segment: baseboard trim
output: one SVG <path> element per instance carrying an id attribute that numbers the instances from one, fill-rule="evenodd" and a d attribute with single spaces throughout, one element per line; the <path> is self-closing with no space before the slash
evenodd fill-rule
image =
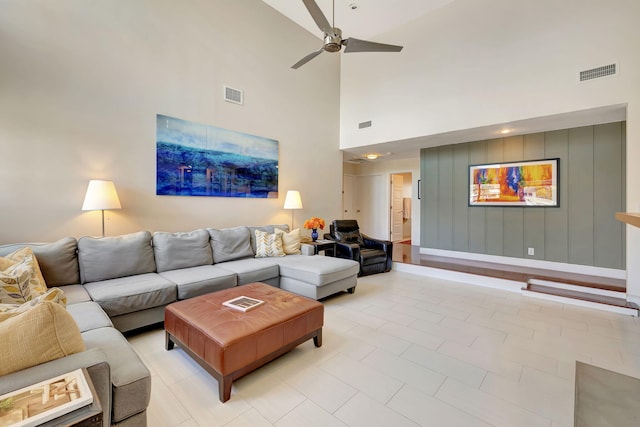
<path id="1" fill-rule="evenodd" d="M 420 253 L 422 254 L 471 260 L 485 262 L 513 265 L 517 266 L 553 270 L 571 273 L 604 277 L 625 280 L 627 277 L 626 270 L 622 270 L 598 267 L 539 260 L 510 257 L 446 250 L 420 247 Z"/>

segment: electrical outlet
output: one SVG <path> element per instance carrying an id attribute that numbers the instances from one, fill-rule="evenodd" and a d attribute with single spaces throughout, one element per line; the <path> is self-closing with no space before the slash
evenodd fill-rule
<path id="1" fill-rule="evenodd" d="M 528 247 L 528 255 L 530 256 L 534 256 L 535 253 L 534 248 L 530 247 L 529 249 Z"/>

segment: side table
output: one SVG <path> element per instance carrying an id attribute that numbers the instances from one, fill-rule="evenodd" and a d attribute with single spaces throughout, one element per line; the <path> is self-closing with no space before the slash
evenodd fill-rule
<path id="1" fill-rule="evenodd" d="M 323 240 L 319 239 L 314 242 L 304 242 L 314 247 L 314 255 L 316 255 L 322 251 L 329 251 L 329 255 L 330 253 L 333 257 L 335 253 L 335 241 L 329 240 Z"/>

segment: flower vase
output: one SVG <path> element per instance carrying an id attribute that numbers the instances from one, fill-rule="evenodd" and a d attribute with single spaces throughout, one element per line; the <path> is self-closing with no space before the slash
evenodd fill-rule
<path id="1" fill-rule="evenodd" d="M 317 241 L 318 237 L 318 233 L 316 228 L 313 228 L 311 234 L 312 240 L 313 242 Z"/>

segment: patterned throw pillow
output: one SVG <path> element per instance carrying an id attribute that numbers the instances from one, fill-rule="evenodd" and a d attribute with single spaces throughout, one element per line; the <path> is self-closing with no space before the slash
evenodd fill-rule
<path id="1" fill-rule="evenodd" d="M 280 257 L 285 256 L 281 236 L 275 233 L 272 234 L 258 230 L 255 230 L 256 242 L 256 258 L 265 257 Z"/>
<path id="2" fill-rule="evenodd" d="M 294 254 L 301 254 L 301 249 L 300 251 L 301 243 L 301 236 L 300 229 L 295 229 L 290 232 L 287 232 L 276 227 L 275 233 L 281 236 L 283 247 L 285 254 L 289 255 Z"/>
<path id="3" fill-rule="evenodd" d="M 0 272 L 0 304 L 23 304 L 47 292 L 46 284 L 44 282 L 34 255 L 30 248 L 26 247 L 11 254 L 3 260 L 3 265 L 7 265 L 6 260 L 13 261 L 13 263 Z M 14 260 L 21 255 L 23 256 L 17 261 Z"/>
<path id="4" fill-rule="evenodd" d="M 0 322 L 29 310 L 39 304 L 46 301 L 50 302 L 57 303 L 64 307 L 66 306 L 66 297 L 61 289 L 57 288 L 50 288 L 47 292 L 36 297 L 22 304 L 0 304 Z"/>

